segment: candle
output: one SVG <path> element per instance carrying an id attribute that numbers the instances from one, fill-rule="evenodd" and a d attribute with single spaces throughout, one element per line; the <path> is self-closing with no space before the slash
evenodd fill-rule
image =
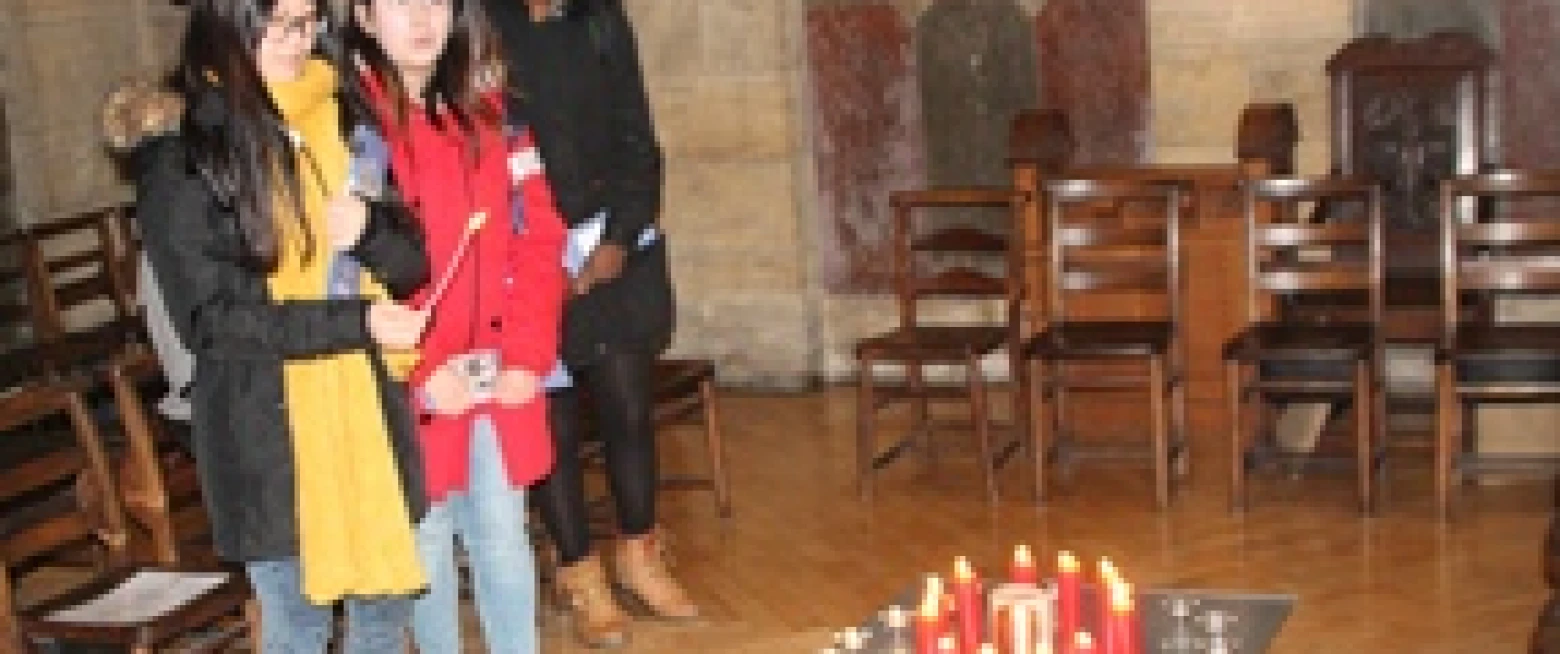
<path id="1" fill-rule="evenodd" d="M 1064 648 L 1074 643 L 1074 634 L 1078 632 L 1080 627 L 1079 617 L 1081 601 L 1080 576 L 1080 564 L 1076 557 L 1069 552 L 1061 552 L 1058 556 L 1057 594 L 1057 624 L 1056 641 Z"/>
<path id="2" fill-rule="evenodd" d="M 941 595 L 940 591 L 935 594 L 928 593 L 922 602 L 915 616 L 914 625 L 914 641 L 916 654 L 938 654 L 938 643 L 943 634 L 944 628 L 944 615 L 942 610 Z"/>
<path id="3" fill-rule="evenodd" d="M 983 610 L 983 599 L 979 580 L 972 566 L 967 558 L 960 556 L 955 559 L 952 587 L 961 652 L 974 653 L 981 641 Z"/>
<path id="4" fill-rule="evenodd" d="M 1113 598 L 1112 611 L 1112 619 L 1119 620 L 1123 643 L 1121 648 L 1122 654 L 1138 654 L 1142 647 L 1142 638 L 1137 610 L 1134 588 L 1130 583 L 1122 582 L 1117 585 L 1117 595 Z"/>
<path id="5" fill-rule="evenodd" d="M 488 217 L 486 211 L 477 211 L 470 216 L 465 229 L 462 233 L 450 260 L 422 304 L 422 310 L 430 310 L 436 307 L 442 299 L 457 270 L 461 267 L 473 237 L 485 224 Z"/>
<path id="6" fill-rule="evenodd" d="M 1086 621 L 1100 637 L 1097 645 L 1101 651 L 1112 654 L 1108 635 L 1105 631 L 1105 626 L 1111 611 L 1112 589 L 1115 585 L 1121 583 L 1121 574 L 1110 559 L 1102 557 L 1098 563 L 1098 579 L 1095 585 L 1093 619 Z"/>
<path id="7" fill-rule="evenodd" d="M 1015 584 L 1036 585 L 1038 581 L 1037 567 L 1028 545 L 1021 544 L 1015 547 L 1009 575 L 1010 582 Z"/>

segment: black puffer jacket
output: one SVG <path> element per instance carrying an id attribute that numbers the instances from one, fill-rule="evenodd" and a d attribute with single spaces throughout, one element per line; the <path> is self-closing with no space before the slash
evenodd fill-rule
<path id="1" fill-rule="evenodd" d="M 161 91 L 115 96 L 119 106 L 105 114 L 121 124 L 107 126 L 116 145 L 132 152 L 127 163 L 137 182 L 137 221 L 147 255 L 177 334 L 196 356 L 195 375 L 192 383 L 194 452 L 219 556 L 236 561 L 273 559 L 298 555 L 293 456 L 284 401 L 283 368 L 284 361 L 343 351 L 369 350 L 372 357 L 385 416 L 412 518 L 421 518 L 426 501 L 405 387 L 389 376 L 366 327 L 366 299 L 335 299 L 276 302 L 270 297 L 265 274 L 242 262 L 244 246 L 233 212 L 217 203 L 208 186 L 192 168 L 176 127 L 186 119 L 183 100 Z M 420 231 L 402 207 L 387 203 L 371 206 L 369 224 L 353 256 L 396 296 L 405 297 L 427 280 L 429 269 Z M 203 111 L 200 120 L 222 120 Z"/>
<path id="2" fill-rule="evenodd" d="M 585 365 L 606 349 L 619 348 L 654 352 L 667 345 L 673 326 L 674 302 L 663 240 L 646 249 L 634 248 L 643 229 L 658 222 L 663 187 L 663 156 L 655 133 L 632 26 L 619 0 L 571 0 L 561 18 L 534 23 L 524 0 L 486 0 L 485 6 L 501 40 L 514 100 L 508 105 L 514 120 L 532 126 L 554 196 L 570 227 L 606 212 L 605 240 L 625 246 L 631 254 L 620 279 L 595 286 L 587 295 L 571 299 L 564 311 L 563 356 L 572 364 Z"/>

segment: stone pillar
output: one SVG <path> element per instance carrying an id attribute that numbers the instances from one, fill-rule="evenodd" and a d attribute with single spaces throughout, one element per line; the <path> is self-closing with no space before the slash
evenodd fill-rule
<path id="1" fill-rule="evenodd" d="M 715 358 L 725 382 L 784 387 L 802 386 L 816 373 L 818 280 L 813 219 L 812 159 L 806 141 L 803 58 L 803 0 L 630 0 L 626 3 L 634 19 L 656 122 L 666 156 L 666 189 L 662 220 L 666 228 L 678 298 L 678 323 L 672 351 Z"/>

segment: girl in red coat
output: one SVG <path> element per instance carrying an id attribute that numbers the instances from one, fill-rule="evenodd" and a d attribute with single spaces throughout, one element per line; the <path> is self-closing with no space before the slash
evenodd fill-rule
<path id="1" fill-rule="evenodd" d="M 345 46 L 361 72 L 362 93 L 379 119 L 381 131 L 355 134 L 360 190 L 399 192 L 423 224 L 434 280 L 413 298 L 415 305 L 431 309 L 432 316 L 411 381 L 419 400 L 419 436 L 431 506 L 418 528 L 419 551 L 430 580 L 430 591 L 417 602 L 413 624 L 418 650 L 430 653 L 459 652 L 458 586 L 453 544 L 458 536 L 473 568 L 477 606 L 489 652 L 536 653 L 536 586 L 532 551 L 525 529 L 526 486 L 548 473 L 553 460 L 541 382 L 557 359 L 558 324 L 564 283 L 561 261 L 564 230 L 528 129 L 504 123 L 503 101 L 497 89 L 482 86 L 497 73 L 481 70 L 482 24 L 475 0 L 354 0 Z M 375 161 L 388 161 L 388 181 L 374 168 Z"/>

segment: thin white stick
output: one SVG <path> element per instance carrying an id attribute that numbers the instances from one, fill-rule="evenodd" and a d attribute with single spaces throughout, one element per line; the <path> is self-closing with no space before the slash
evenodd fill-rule
<path id="1" fill-rule="evenodd" d="M 453 278 L 463 262 L 465 255 L 476 232 L 485 224 L 487 216 L 485 211 L 480 211 L 473 214 L 470 218 L 452 257 L 432 291 L 423 303 L 422 310 L 426 311 L 432 309 L 441 301 Z"/>

